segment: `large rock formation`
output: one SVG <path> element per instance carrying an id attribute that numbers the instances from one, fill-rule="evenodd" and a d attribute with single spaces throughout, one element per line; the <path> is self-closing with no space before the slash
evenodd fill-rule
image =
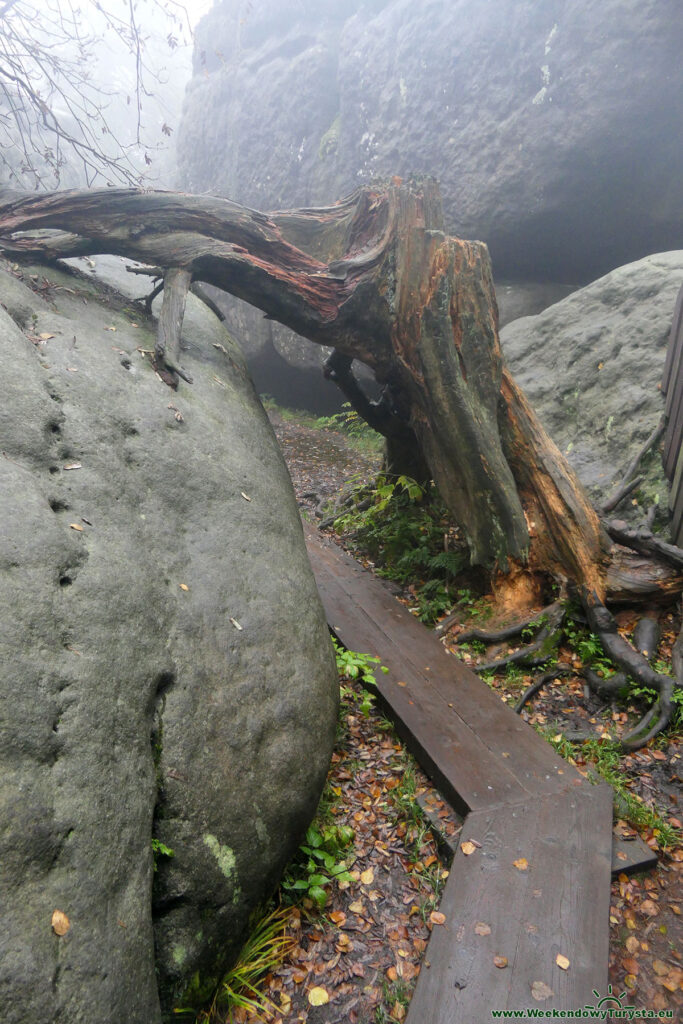
<path id="1" fill-rule="evenodd" d="M 598 504 L 605 500 L 619 482 L 629 463 L 659 422 L 665 408 L 660 387 L 676 297 L 683 281 L 683 250 L 653 255 L 619 268 L 536 315 L 515 320 L 500 332 L 504 355 L 516 379 L 524 389 L 548 432 L 561 448 Z M 643 520 L 644 506 L 659 503 L 662 521 L 666 521 L 668 485 L 657 450 L 644 459 L 638 472 L 644 476 L 643 485 L 617 514 Z"/>
<path id="2" fill-rule="evenodd" d="M 191 305 L 186 321 L 183 359 L 195 380 L 176 394 L 160 382 L 143 351 L 154 347 L 150 323 L 111 291 L 106 300 L 94 282 L 43 269 L 34 278 L 42 299 L 5 271 L 0 273 L 0 344 L 4 386 L 0 418 L 2 529 L 0 533 L 1 762 L 0 861 L 3 919 L 0 935 L 0 1003 L 6 1024 L 155 1024 L 171 1006 L 196 972 L 208 979 L 234 954 L 249 914 L 275 883 L 316 807 L 333 742 L 337 685 L 327 630 L 305 553 L 301 527 L 285 465 L 234 343 L 203 306 Z M 61 937 L 50 926 L 56 909 L 69 919 Z M 153 859 L 153 836 L 174 854 Z"/>
<path id="3" fill-rule="evenodd" d="M 675 172 L 683 160 L 683 63 L 683 21 L 672 5 L 653 0 L 552 0 L 535 4 L 504 0 L 451 0 L 352 0 L 342 5 L 329 0 L 221 0 L 198 26 L 194 78 L 189 88 L 178 146 L 182 185 L 193 191 L 213 190 L 260 209 L 332 202 L 374 175 L 432 174 L 442 182 L 448 230 L 463 237 L 483 239 L 491 247 L 495 276 L 585 282 L 627 261 L 677 245 L 683 226 L 683 177 Z"/>

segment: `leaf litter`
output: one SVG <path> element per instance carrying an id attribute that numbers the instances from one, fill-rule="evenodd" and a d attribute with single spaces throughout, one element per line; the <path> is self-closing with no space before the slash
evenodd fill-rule
<path id="1" fill-rule="evenodd" d="M 315 1024 L 366 1024 L 382 1011 L 385 1020 L 403 1021 L 433 922 L 430 913 L 438 912 L 433 889 L 427 886 L 418 868 L 438 853 L 435 844 L 416 858 L 404 845 L 412 825 L 394 824 L 383 808 L 388 804 L 387 751 L 397 754 L 400 744 L 387 733 L 383 724 L 376 728 L 374 710 L 368 720 L 358 716 L 330 770 L 341 793 L 336 813 L 356 830 L 356 868 L 367 871 L 371 865 L 377 877 L 371 890 L 358 879 L 345 890 L 336 888 L 322 917 L 303 906 L 290 912 L 297 939 L 294 956 L 266 978 L 267 991 L 281 1010 L 272 1024 L 290 1024 L 307 1020 L 311 1006 L 306 994 L 314 984 L 328 993 L 330 1002 L 315 1009 Z M 622 874 L 613 882 L 610 915 L 609 981 L 615 990 L 627 992 L 629 1003 L 641 1009 L 674 1011 L 674 1019 L 683 1009 L 683 937 L 681 925 L 683 902 L 683 845 L 661 852 L 656 828 L 635 828 L 620 818 L 615 823 L 615 833 L 627 841 L 638 835 L 661 856 L 656 870 L 634 876 Z M 321 443 L 320 432 L 270 416 L 285 455 L 301 507 L 311 514 L 324 498 L 332 497 L 353 474 L 369 479 L 377 469 L 376 460 L 359 457 L 342 434 L 335 435 L 335 447 L 325 452 L 328 438 Z M 674 828 L 681 828 L 680 779 L 683 751 L 680 737 L 676 735 L 620 759 L 629 787 L 645 805 L 657 805 Z M 625 714 L 585 704 L 582 684 L 577 676 L 545 689 L 525 712 L 524 718 L 542 727 L 557 721 L 592 728 L 597 737 L 617 734 L 627 726 Z M 554 995 L 549 978 L 530 981 L 530 998 L 542 1003 Z M 518 697 L 502 672 L 491 682 L 505 701 Z M 421 785 L 441 807 L 448 807 L 418 770 Z M 362 788 L 374 774 L 379 792 L 367 799 Z M 443 812 L 454 834 L 460 826 L 449 809 Z M 487 936 L 491 928 L 483 921 L 474 925 L 476 935 Z M 558 953 L 556 966 L 571 971 L 568 957 Z M 468 847 L 470 857 L 478 846 Z"/>

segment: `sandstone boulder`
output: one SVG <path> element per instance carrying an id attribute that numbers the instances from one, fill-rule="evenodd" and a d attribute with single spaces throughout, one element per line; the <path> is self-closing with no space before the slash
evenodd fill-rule
<path id="1" fill-rule="evenodd" d="M 4 398 L 0 408 L 2 527 L 0 534 L 1 759 L 0 860 L 3 924 L 0 934 L 0 1002 L 6 1024 L 155 1024 L 168 1012 L 196 972 L 209 979 L 234 955 L 250 913 L 271 889 L 314 812 L 333 744 L 338 687 L 327 629 L 305 553 L 302 532 L 288 474 L 235 344 L 207 310 L 192 300 L 185 326 L 183 359 L 195 381 L 174 393 L 159 380 L 143 351 L 153 348 L 152 325 L 116 293 L 65 272 L 39 270 L 31 292 L 8 271 L 0 272 L 0 342 Z M 68 919 L 62 936 L 51 928 L 56 909 Z M 153 860 L 152 837 L 174 853 Z"/>

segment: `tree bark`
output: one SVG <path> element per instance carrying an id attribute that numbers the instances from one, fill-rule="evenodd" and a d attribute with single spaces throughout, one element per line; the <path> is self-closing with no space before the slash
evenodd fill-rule
<path id="1" fill-rule="evenodd" d="M 497 310 L 487 246 L 449 237 L 444 234 L 438 186 L 432 181 L 404 187 L 396 181 L 392 185 L 363 188 L 333 207 L 263 214 L 222 199 L 126 189 L 22 195 L 0 192 L 0 246 L 9 254 L 43 259 L 108 252 L 173 271 L 174 292 L 182 273 L 181 291 L 190 282 L 207 282 L 240 297 L 310 340 L 335 347 L 332 368 L 350 393 L 357 387 L 349 369 L 354 357 L 370 366 L 383 389 L 383 400 L 372 409 L 362 394 L 354 402 L 368 405 L 363 415 L 382 423 L 405 457 L 413 444 L 416 465 L 426 463 L 445 502 L 468 539 L 472 561 L 506 571 L 524 566 L 568 579 L 603 598 L 609 593 L 610 542 L 573 471 L 545 431 L 503 364 L 497 329 Z M 660 575 L 649 585 L 644 567 L 637 574 L 641 589 L 676 588 L 671 571 L 656 567 Z M 53 229 L 50 237 L 32 237 L 25 232 Z M 629 577 L 622 567 L 619 586 Z"/>

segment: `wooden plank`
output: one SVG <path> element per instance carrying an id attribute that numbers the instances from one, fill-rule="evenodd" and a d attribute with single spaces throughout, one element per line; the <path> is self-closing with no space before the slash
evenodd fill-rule
<path id="1" fill-rule="evenodd" d="M 435 839 L 439 856 L 445 867 L 449 867 L 457 850 L 461 838 L 458 830 L 450 836 L 444 829 L 444 821 L 456 814 L 442 795 L 433 790 L 417 796 L 417 801 L 429 825 Z M 611 869 L 612 880 L 623 874 L 631 874 L 648 870 L 658 865 L 658 857 L 642 839 L 635 834 L 625 838 L 617 833 L 613 827 L 612 842 Z M 448 815 L 446 819 L 440 818 L 440 813 L 444 807 Z"/>
<path id="2" fill-rule="evenodd" d="M 490 1009 L 579 1009 L 594 1002 L 593 990 L 606 992 L 608 960 L 612 791 L 608 786 L 592 786 L 583 780 L 561 802 L 552 797 L 469 814 L 461 837 L 482 844 L 468 857 L 459 849 L 453 862 L 440 907 L 447 923 L 433 929 L 407 1019 L 407 1024 L 467 1024 L 490 1019 Z M 533 982 L 544 982 L 554 994 L 539 1003 L 532 997 Z M 563 971 L 555 961 L 558 954 L 568 958 L 570 967 Z M 507 966 L 499 970 L 493 962 L 496 955 L 507 958 Z M 512 862 L 525 857 L 529 868 L 520 872 Z M 489 927 L 489 934 L 477 934 L 476 925 Z"/>
<path id="3" fill-rule="evenodd" d="M 680 361 L 683 350 L 683 285 L 678 293 L 674 310 L 662 381 L 662 393 L 666 396 L 670 386 L 672 374 L 676 365 Z"/>
<path id="4" fill-rule="evenodd" d="M 433 632 L 427 629 L 388 592 L 385 586 L 312 526 L 304 524 L 310 559 L 330 625 L 349 648 L 379 653 L 390 671 L 386 677 L 378 673 L 378 689 L 407 736 L 417 740 L 419 761 L 426 752 L 439 754 L 438 762 L 425 770 L 437 772 L 435 779 L 458 810 L 470 810 L 535 793 L 561 792 L 571 777 L 579 775 L 565 761 L 463 664 L 446 652 Z M 458 791 L 453 792 L 452 780 L 458 778 Z"/>

